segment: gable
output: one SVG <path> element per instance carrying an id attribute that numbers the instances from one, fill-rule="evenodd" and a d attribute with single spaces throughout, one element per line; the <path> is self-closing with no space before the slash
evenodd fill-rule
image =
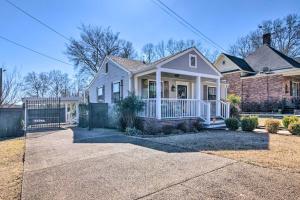
<path id="1" fill-rule="evenodd" d="M 261 46 L 263 47 L 258 48 L 255 52 L 251 54 L 245 59 L 250 66 L 251 66 L 254 71 L 259 72 L 263 71 L 264 68 L 267 67 L 272 70 L 276 70 L 283 69 L 292 68 L 293 66 L 275 52 L 269 47 L 265 45 Z"/>
<path id="2" fill-rule="evenodd" d="M 220 76 L 220 74 L 214 66 L 203 56 L 201 57 L 198 52 L 196 52 L 193 48 L 192 50 L 185 53 L 173 59 L 170 59 L 170 61 L 168 61 L 161 66 L 162 68 L 166 68 L 180 70 L 192 72 L 205 74 L 217 76 Z M 192 67 L 190 67 L 190 55 L 196 56 L 197 60 L 197 66 L 196 68 Z"/>
<path id="3" fill-rule="evenodd" d="M 214 64 L 216 67 L 220 72 L 224 72 L 235 71 L 240 70 L 239 66 L 238 66 L 227 57 L 222 54 L 221 54 L 215 62 Z"/>

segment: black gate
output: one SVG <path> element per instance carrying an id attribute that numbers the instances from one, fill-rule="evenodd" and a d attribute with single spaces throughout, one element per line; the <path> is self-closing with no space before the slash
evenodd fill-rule
<path id="1" fill-rule="evenodd" d="M 44 129 L 55 128 L 60 128 L 61 124 L 61 123 L 64 119 L 65 115 L 65 108 L 61 106 L 61 102 L 60 98 L 34 98 L 30 99 L 30 98 L 25 100 L 25 122 L 26 130 Z"/>
<path id="2" fill-rule="evenodd" d="M 103 128 L 107 127 L 108 115 L 108 104 L 106 103 L 89 103 L 89 127 L 90 129 L 95 128 Z"/>

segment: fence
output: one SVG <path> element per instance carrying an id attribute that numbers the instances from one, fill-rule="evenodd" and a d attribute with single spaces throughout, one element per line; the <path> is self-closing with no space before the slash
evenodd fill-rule
<path id="1" fill-rule="evenodd" d="M 22 108 L 0 108 L 0 137 L 16 137 L 21 136 L 24 134 L 23 127 L 23 114 L 24 109 Z"/>
<path id="2" fill-rule="evenodd" d="M 108 127 L 108 104 L 106 103 L 91 103 L 87 104 L 80 104 L 79 107 L 79 127 L 85 128 L 88 127 L 89 129 L 96 128 L 103 128 Z"/>

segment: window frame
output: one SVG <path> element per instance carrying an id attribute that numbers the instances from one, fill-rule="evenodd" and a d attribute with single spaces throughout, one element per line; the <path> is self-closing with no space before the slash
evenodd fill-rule
<path id="1" fill-rule="evenodd" d="M 148 79 L 148 99 L 155 99 L 156 97 L 156 81 L 154 80 Z M 150 98 L 150 82 L 155 83 L 155 88 L 154 86 L 155 90 L 155 94 L 154 92 L 155 96 L 155 97 Z M 161 98 L 164 98 L 164 83 L 165 82 L 161 81 Z"/>
<path id="2" fill-rule="evenodd" d="M 217 91 L 215 86 L 207 86 L 207 99 L 208 101 L 212 101 L 216 100 Z M 209 93 L 209 89 L 212 88 L 213 88 L 215 93 L 214 95 L 210 95 Z M 215 99 L 209 99 L 210 96 L 215 96 Z"/>
<path id="3" fill-rule="evenodd" d="M 189 54 L 189 67 L 192 68 L 197 68 L 197 55 L 191 54 Z M 191 60 L 193 57 L 195 60 L 195 66 L 193 66 Z"/>
<path id="4" fill-rule="evenodd" d="M 106 86 L 102 85 L 99 87 L 97 87 L 97 101 L 100 102 L 104 102 L 105 100 L 105 91 L 104 87 Z M 100 97 L 99 92 L 101 88 L 102 94 Z"/>
<path id="5" fill-rule="evenodd" d="M 300 82 L 296 81 L 292 81 L 292 89 L 291 87 L 292 91 L 292 97 L 300 97 Z"/>
<path id="6" fill-rule="evenodd" d="M 112 103 L 116 103 L 121 100 L 121 81 L 116 81 L 112 83 L 112 91 L 111 89 L 112 93 L 112 95 L 111 93 L 112 97 Z M 114 92 L 114 85 L 117 84 L 119 85 L 119 91 L 117 92 Z M 116 95 L 118 93 L 118 100 L 115 96 L 115 93 Z"/>

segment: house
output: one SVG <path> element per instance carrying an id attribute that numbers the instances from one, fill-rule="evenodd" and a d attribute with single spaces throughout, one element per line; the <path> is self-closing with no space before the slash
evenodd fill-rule
<path id="1" fill-rule="evenodd" d="M 107 56 L 103 62 L 98 72 L 89 86 L 88 90 L 91 103 L 103 102 L 108 103 L 111 107 L 115 103 L 129 94 L 129 92 L 133 92 L 142 99 L 145 103 L 144 111 L 140 113 L 140 117 L 155 119 L 161 121 L 202 118 L 206 124 L 210 124 L 213 117 L 225 119 L 229 116 L 229 104 L 222 100 L 226 97 L 225 85 L 221 81 L 222 74 L 194 47 L 185 50 L 174 55 L 168 56 L 149 64 L 138 61 L 112 56 Z"/>
<path id="2" fill-rule="evenodd" d="M 289 111 L 298 107 L 299 105 L 300 89 L 300 63 L 271 47 L 271 35 L 266 33 L 263 37 L 263 45 L 244 59 L 223 53 L 218 57 L 214 64 L 223 76 L 222 80 L 224 80 L 228 85 L 227 91 L 229 95 L 231 93 L 241 96 L 242 100 L 242 107 L 243 111 L 274 111 L 282 108 Z"/>

